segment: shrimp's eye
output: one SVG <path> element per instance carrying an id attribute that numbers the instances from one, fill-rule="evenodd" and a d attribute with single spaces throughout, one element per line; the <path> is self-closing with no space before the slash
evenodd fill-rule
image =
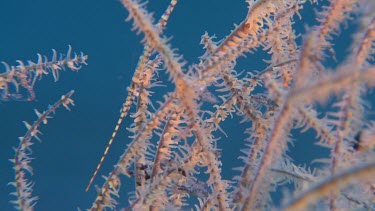
<path id="1" fill-rule="evenodd" d="M 361 145 L 360 147 L 361 141 L 362 131 L 361 131 L 354 137 L 354 141 L 355 141 L 353 145 L 353 149 L 357 151 L 361 151 Z"/>

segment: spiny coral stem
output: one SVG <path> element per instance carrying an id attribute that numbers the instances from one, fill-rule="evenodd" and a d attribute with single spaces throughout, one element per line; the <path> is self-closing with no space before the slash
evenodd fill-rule
<path id="1" fill-rule="evenodd" d="M 373 178 L 375 174 L 375 162 L 362 165 L 353 167 L 333 176 L 326 179 L 313 186 L 307 190 L 299 194 L 293 198 L 287 203 L 281 209 L 290 211 L 299 210 L 305 210 L 308 205 L 322 197 L 330 193 L 331 190 L 339 190 L 344 187 L 351 183 L 356 181 L 360 181 Z"/>
<path id="2" fill-rule="evenodd" d="M 20 143 L 17 149 L 16 148 L 15 158 L 11 160 L 14 164 L 15 176 L 15 182 L 10 182 L 11 185 L 15 186 L 16 190 L 12 195 L 16 195 L 17 199 L 12 201 L 12 203 L 16 204 L 16 208 L 23 210 L 32 210 L 38 197 L 32 195 L 32 189 L 33 183 L 28 181 L 26 177 L 25 177 L 27 173 L 32 175 L 32 167 L 28 164 L 32 161 L 30 157 L 31 151 L 30 146 L 33 144 L 32 139 L 33 137 L 40 141 L 39 137 L 37 136 L 40 132 L 38 129 L 41 123 L 46 124 L 50 114 L 55 112 L 56 109 L 61 105 L 67 108 L 70 105 L 74 105 L 71 97 L 74 93 L 74 89 L 67 94 L 62 96 L 60 100 L 53 105 L 49 107 L 49 109 L 42 113 L 39 113 L 36 109 L 35 111 L 38 117 L 38 118 L 31 126 L 26 122 L 24 122 L 28 130 L 26 134 L 22 137 L 20 137 Z"/>
<path id="3" fill-rule="evenodd" d="M 87 65 L 86 61 L 89 57 L 81 52 L 81 55 L 74 54 L 74 57 L 72 57 L 72 49 L 70 45 L 66 56 L 60 54 L 60 58 L 57 60 L 57 52 L 53 49 L 53 55 L 51 61 L 48 61 L 47 57 L 40 54 L 38 54 L 38 59 L 37 63 L 32 62 L 28 61 L 29 65 L 25 65 L 23 61 L 17 60 L 18 66 L 10 66 L 6 63 L 2 62 L 5 67 L 5 72 L 0 74 L 0 100 L 12 100 L 12 96 L 19 93 L 19 86 L 20 86 L 26 89 L 29 95 L 27 100 L 31 101 L 35 99 L 34 87 L 36 80 L 39 80 L 42 76 L 52 72 L 55 82 L 59 79 L 59 71 L 67 67 L 74 71 L 78 71 L 81 67 L 82 63 L 83 64 Z M 10 84 L 14 85 L 16 94 L 10 87 Z M 20 99 L 19 95 L 16 99 Z"/>

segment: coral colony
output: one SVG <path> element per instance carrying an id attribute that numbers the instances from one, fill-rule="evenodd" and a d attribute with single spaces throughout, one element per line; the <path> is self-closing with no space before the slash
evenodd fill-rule
<path id="1" fill-rule="evenodd" d="M 248 14 L 226 36 L 218 39 L 206 33 L 202 36 L 201 43 L 205 51 L 198 64 L 187 64 L 172 46 L 163 31 L 178 1 L 172 0 L 159 20 L 154 20 L 145 3 L 138 0 L 120 0 L 128 15 L 127 21 L 132 21 L 134 31 L 142 37 L 143 52 L 140 56 L 117 122 L 107 147 L 88 185 L 87 191 L 93 183 L 100 185 L 90 210 L 177 210 L 193 208 L 199 210 L 355 210 L 375 210 L 375 153 L 375 124 L 365 116 L 369 112 L 371 91 L 375 83 L 375 67 L 373 62 L 375 33 L 375 5 L 372 0 L 247 0 Z M 39 54 L 37 63 L 17 61 L 17 66 L 10 66 L 5 62 L 6 71 L 0 75 L 1 99 L 10 101 L 23 96 L 30 101 L 35 98 L 34 85 L 43 74 L 51 73 L 57 81 L 60 71 L 65 68 L 76 71 L 86 64 L 87 55 L 83 54 L 73 54 L 70 45 L 67 54 L 59 57 L 54 50 L 51 60 Z M 68 107 L 73 104 L 72 90 L 43 112 L 35 110 L 38 119 L 32 123 L 25 122 L 28 132 L 22 137 L 13 159 L 15 178 L 12 204 L 19 210 L 33 210 L 38 198 L 32 192 L 31 148 L 40 135 L 39 127 L 49 119 L 60 106 Z M 228 128 L 221 127 L 223 121 L 234 115 L 238 116 L 247 127 L 244 132 L 247 136 L 231 178 L 224 179 L 222 172 L 222 152 L 218 145 Z M 329 151 L 329 156 L 315 160 L 319 164 L 312 170 L 308 167 L 299 165 L 288 156 L 288 146 L 293 142 L 299 142 L 299 135 L 308 130 L 315 132 L 315 144 Z M 122 154 L 112 171 L 106 174 L 104 182 L 95 178 L 108 151 L 118 132 L 126 127 L 132 133 Z M 350 32 L 352 38 L 347 57 L 332 69 L 327 67 L 327 61 L 334 60 L 335 37 L 339 35 L 344 24 L 351 21 L 358 26 Z M 235 71 L 237 59 L 248 59 L 262 51 L 268 53 L 270 59 L 264 61 L 267 67 L 262 70 L 248 69 L 244 72 Z M 163 100 L 152 108 L 150 88 L 160 85 L 156 71 L 165 71 L 173 88 L 165 93 Z M 299 13 L 307 6 L 315 8 L 316 23 L 307 27 L 302 39 L 295 30 L 295 21 L 305 20 Z M 292 188 L 282 193 L 280 204 L 274 202 L 271 195 L 286 183 L 294 184 Z M 134 180 L 134 186 L 120 186 L 129 178 Z M 123 127 L 123 119 L 128 116 L 134 120 Z M 129 201 L 128 207 L 118 207 L 119 201 Z M 125 189 L 130 195 L 120 195 L 120 189 Z M 134 107 L 136 111 L 130 116 L 129 111 Z"/>

